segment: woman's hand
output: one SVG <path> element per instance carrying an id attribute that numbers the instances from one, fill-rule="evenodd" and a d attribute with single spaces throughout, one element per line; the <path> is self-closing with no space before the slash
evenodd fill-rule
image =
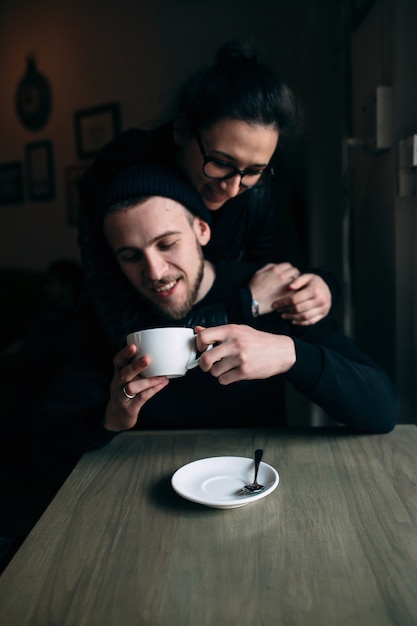
<path id="1" fill-rule="evenodd" d="M 110 386 L 110 397 L 105 414 L 104 426 L 107 430 L 116 431 L 129 430 L 135 426 L 141 410 L 145 403 L 169 384 L 169 379 L 163 376 L 147 378 L 142 377 L 141 373 L 149 364 L 149 359 L 145 356 L 138 359 L 133 358 L 137 352 L 137 345 L 125 346 L 113 359 L 114 373 Z"/>
<path id="2" fill-rule="evenodd" d="M 259 304 L 259 312 L 261 315 L 272 311 L 274 302 L 278 301 L 282 296 L 286 296 L 290 293 L 288 288 L 292 281 L 300 275 L 299 270 L 290 263 L 281 263 L 277 264 L 269 263 L 256 272 L 249 283 L 249 287 L 253 297 Z"/>
<path id="3" fill-rule="evenodd" d="M 307 273 L 299 276 L 289 283 L 287 287 L 287 293 L 273 301 L 272 308 L 281 314 L 282 318 L 290 321 L 294 324 L 305 326 L 315 324 L 327 315 L 331 309 L 332 299 L 331 292 L 325 281 L 319 276 L 315 274 Z"/>
<path id="4" fill-rule="evenodd" d="M 287 319 L 294 324 L 303 325 L 311 325 L 316 323 L 328 314 L 331 308 L 332 300 L 331 292 L 326 282 L 319 276 L 312 273 L 300 274 L 299 270 L 290 263 L 271 264 L 266 265 L 254 274 L 249 284 L 253 299 L 258 300 L 260 316 L 274 310 L 281 314 L 283 319 Z"/>

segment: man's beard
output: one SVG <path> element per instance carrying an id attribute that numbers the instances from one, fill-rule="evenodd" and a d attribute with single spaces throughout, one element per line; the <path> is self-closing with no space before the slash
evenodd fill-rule
<path id="1" fill-rule="evenodd" d="M 185 317 L 189 312 L 191 310 L 197 299 L 204 273 L 204 259 L 201 249 L 199 252 L 199 266 L 196 278 L 188 293 L 185 301 L 178 305 L 167 303 L 168 307 L 162 307 L 152 302 L 152 307 L 160 314 L 167 319 L 179 320 Z"/>

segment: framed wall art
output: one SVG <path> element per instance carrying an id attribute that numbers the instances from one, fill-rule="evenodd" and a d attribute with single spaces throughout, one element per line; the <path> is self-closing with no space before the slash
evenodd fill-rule
<path id="1" fill-rule="evenodd" d="M 74 113 L 74 125 L 76 148 L 78 158 L 83 159 L 94 157 L 103 146 L 106 143 L 115 137 L 121 131 L 121 120 L 120 107 L 119 103 L 111 103 L 92 108 L 79 110 Z"/>
<path id="2" fill-rule="evenodd" d="M 23 202 L 24 197 L 23 190 L 23 170 L 22 163 L 18 161 L 14 161 L 12 162 L 8 162 L 0 163 L 0 204 L 10 204 Z"/>
<path id="3" fill-rule="evenodd" d="M 90 166 L 88 165 L 82 165 L 78 164 L 76 165 L 71 165 L 66 167 L 65 172 L 65 182 L 67 205 L 67 213 L 69 225 L 78 225 L 79 193 L 78 187 L 80 179 Z"/>
<path id="4" fill-rule="evenodd" d="M 28 195 L 31 201 L 40 201 L 53 199 L 55 195 L 55 179 L 53 153 L 53 146 L 51 141 L 46 140 L 44 141 L 34 142 L 26 144 L 25 149 L 25 156 L 27 177 Z"/>

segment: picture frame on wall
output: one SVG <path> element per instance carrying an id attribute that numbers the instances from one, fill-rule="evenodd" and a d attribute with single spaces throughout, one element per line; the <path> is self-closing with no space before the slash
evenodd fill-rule
<path id="1" fill-rule="evenodd" d="M 94 157 L 104 145 L 121 132 L 121 119 L 120 104 L 115 102 L 91 108 L 79 110 L 74 113 L 74 126 L 76 149 L 78 158 L 83 159 L 90 159 Z"/>
<path id="2" fill-rule="evenodd" d="M 75 226 L 78 224 L 79 203 L 79 188 L 78 188 L 80 179 L 84 173 L 88 170 L 89 165 L 77 164 L 67 166 L 65 170 L 65 184 L 67 204 L 67 212 L 68 224 Z"/>
<path id="3" fill-rule="evenodd" d="M 55 180 L 53 150 L 53 144 L 49 139 L 44 141 L 32 142 L 25 145 L 25 155 L 27 178 L 28 195 L 31 201 L 40 201 L 53 199 L 55 196 Z"/>
<path id="4" fill-rule="evenodd" d="M 23 167 L 21 161 L 12 161 L 8 162 L 0 163 L 0 205 L 19 203 L 23 202 L 24 198 L 23 187 Z"/>

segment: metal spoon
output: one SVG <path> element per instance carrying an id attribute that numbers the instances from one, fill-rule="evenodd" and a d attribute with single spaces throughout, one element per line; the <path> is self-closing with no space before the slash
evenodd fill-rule
<path id="1" fill-rule="evenodd" d="M 254 481 L 249 484 L 244 486 L 238 493 L 240 495 L 247 493 L 257 493 L 263 490 L 265 487 L 257 482 L 257 476 L 259 468 L 260 463 L 263 455 L 263 449 L 257 449 L 254 454 L 255 466 L 255 470 Z"/>

